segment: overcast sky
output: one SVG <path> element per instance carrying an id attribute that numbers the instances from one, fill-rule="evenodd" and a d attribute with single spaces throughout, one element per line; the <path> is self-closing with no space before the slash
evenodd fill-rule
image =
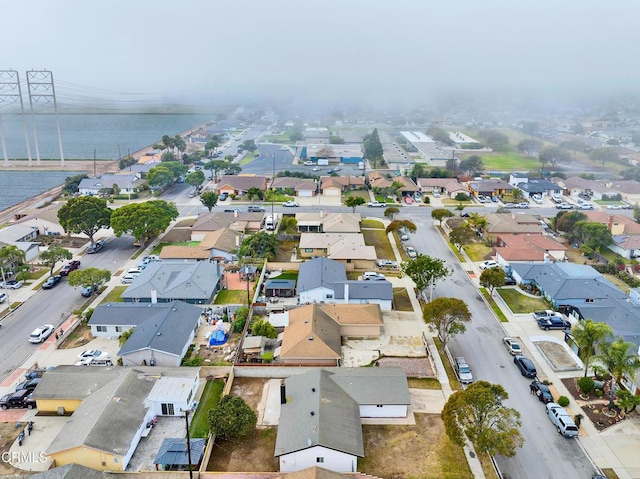
<path id="1" fill-rule="evenodd" d="M 396 100 L 407 102 L 442 94 L 504 91 L 535 95 L 552 93 L 604 96 L 635 92 L 640 88 L 640 27 L 640 0 L 593 1 L 589 0 L 241 0 L 219 1 L 209 0 L 34 0 L 3 2 L 0 34 L 0 69 L 16 69 L 23 75 L 28 68 L 52 70 L 61 99 L 72 94 L 89 98 L 102 95 L 101 89 L 118 92 L 147 93 L 149 99 L 244 97 L 307 98 L 365 101 Z"/>

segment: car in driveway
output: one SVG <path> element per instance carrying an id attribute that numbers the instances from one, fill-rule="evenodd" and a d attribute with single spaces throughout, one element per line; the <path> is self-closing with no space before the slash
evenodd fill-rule
<path id="1" fill-rule="evenodd" d="M 515 355 L 514 358 L 514 363 L 518 368 L 523 376 L 530 378 L 535 378 L 537 375 L 537 371 L 532 361 L 528 358 L 522 355 Z"/>
<path id="2" fill-rule="evenodd" d="M 0 282 L 0 287 L 4 288 L 5 289 L 11 289 L 13 290 L 21 288 L 24 284 L 24 281 L 10 280 L 11 281 Z"/>
<path id="3" fill-rule="evenodd" d="M 52 324 L 45 324 L 35 329 L 30 335 L 28 340 L 31 343 L 37 344 L 42 343 L 53 333 L 55 329 Z"/>
<path id="4" fill-rule="evenodd" d="M 503 339 L 503 343 L 507 349 L 507 350 L 510 354 L 514 356 L 523 354 L 522 353 L 522 349 L 520 345 L 517 341 L 517 340 L 511 337 L 504 337 Z"/>
<path id="5" fill-rule="evenodd" d="M 68 276 L 70 272 L 71 272 L 79 268 L 81 264 L 81 262 L 77 260 L 73 260 L 66 264 L 62 267 L 59 273 L 62 276 Z"/>
<path id="6" fill-rule="evenodd" d="M 566 330 L 571 329 L 572 325 L 571 325 L 570 321 L 564 319 L 558 316 L 555 316 L 550 318 L 544 318 L 537 320 L 537 323 L 539 328 L 547 331 L 551 329 L 555 329 Z"/>
<path id="7" fill-rule="evenodd" d="M 11 408 L 22 408 L 33 409 L 37 406 L 35 400 L 31 398 L 32 392 L 25 389 L 3 396 L 0 400 L 0 407 L 4 410 Z"/>
<path id="8" fill-rule="evenodd" d="M 411 246 L 407 246 L 405 249 L 407 254 L 409 258 L 416 258 L 417 256 L 417 251 Z"/>
<path id="9" fill-rule="evenodd" d="M 554 317 L 559 315 L 560 314 L 552 310 L 545 310 L 543 311 L 536 311 L 532 313 L 533 317 L 535 320 L 546 319 Z"/>
<path id="10" fill-rule="evenodd" d="M 50 276 L 47 280 L 42 286 L 42 289 L 51 289 L 57 285 L 61 280 L 61 276 L 60 275 L 56 275 L 54 276 Z"/>
<path id="11" fill-rule="evenodd" d="M 375 201 L 367 203 L 369 204 L 366 205 L 371 208 L 376 207 L 377 207 L 381 208 L 387 206 L 385 205 L 387 204 L 376 201 Z"/>
<path id="12" fill-rule="evenodd" d="M 0 293 L 0 304 L 5 302 L 7 300 L 8 296 L 6 293 Z"/>
<path id="13" fill-rule="evenodd" d="M 100 350 L 95 349 L 91 349 L 89 350 L 85 350 L 81 352 L 78 356 L 78 360 L 82 360 L 90 358 L 110 358 L 109 354 Z"/>
<path id="14" fill-rule="evenodd" d="M 546 404 L 554 401 L 553 396 L 548 386 L 545 384 L 537 380 L 535 380 L 530 383 L 530 393 L 536 395 L 538 400 Z"/>
<path id="15" fill-rule="evenodd" d="M 479 268 L 482 270 L 489 269 L 497 267 L 500 267 L 499 263 L 496 263 L 498 262 L 491 260 L 487 260 L 489 261 L 485 261 L 479 265 Z"/>
<path id="16" fill-rule="evenodd" d="M 287 201 L 281 205 L 284 207 L 299 207 L 299 203 L 297 201 L 293 201 L 289 200 L 291 201 Z"/>
<path id="17" fill-rule="evenodd" d="M 363 280 L 368 280 L 372 281 L 381 280 L 386 280 L 386 278 L 383 273 L 373 272 L 364 272 L 361 278 Z"/>
<path id="18" fill-rule="evenodd" d="M 98 252 L 105 248 L 105 244 L 106 244 L 104 240 L 99 240 L 87 247 L 87 254 L 93 254 Z"/>
<path id="19" fill-rule="evenodd" d="M 382 259 L 376 261 L 377 266 L 381 268 L 396 268 L 397 266 L 397 262 L 392 260 Z"/>
<path id="20" fill-rule="evenodd" d="M 34 379 L 29 379 L 24 381 L 17 385 L 16 389 L 16 393 L 17 391 L 26 390 L 30 392 L 34 392 L 33 391 L 37 386 L 41 380 L 41 378 L 32 378 Z"/>

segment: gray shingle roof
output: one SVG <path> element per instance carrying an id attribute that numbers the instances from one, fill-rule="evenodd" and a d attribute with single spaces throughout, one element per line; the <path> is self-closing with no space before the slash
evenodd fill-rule
<path id="1" fill-rule="evenodd" d="M 63 466 L 54 468 L 43 472 L 34 474 L 29 476 L 32 479 L 101 479 L 116 478 L 116 475 L 106 472 L 99 471 L 77 464 L 68 464 Z"/>
<path id="2" fill-rule="evenodd" d="M 275 278 L 276 279 L 270 279 L 265 282 L 265 289 L 295 289 L 296 281 L 294 280 L 283 280 Z"/>
<path id="3" fill-rule="evenodd" d="M 122 373 L 120 369 L 113 367 L 101 367 L 81 368 L 77 366 L 58 366 L 44 374 L 34 393 L 34 399 L 67 399 L 82 400 L 115 379 Z"/>
<path id="4" fill-rule="evenodd" d="M 332 288 L 331 284 L 336 283 L 344 283 L 347 279 L 344 263 L 322 257 L 303 262 L 300 266 L 297 289 L 299 292 L 304 291 L 308 291 L 320 287 L 327 287 Z"/>
<path id="5" fill-rule="evenodd" d="M 292 376 L 285 380 L 287 403 L 281 406 L 280 420 L 276 442 L 275 455 L 277 457 L 318 445 L 364 458 L 362 431 L 358 404 L 331 378 L 332 374 L 328 371 L 319 369 L 308 373 Z"/>
<path id="6" fill-rule="evenodd" d="M 189 465 L 189 457 L 187 447 L 186 438 L 165 438 L 162 443 L 158 452 L 154 460 L 154 464 L 171 465 Z M 191 465 L 198 465 L 203 456 L 205 444 L 205 439 L 192 439 L 190 440 L 191 460 Z"/>
<path id="7" fill-rule="evenodd" d="M 194 262 L 168 261 L 150 263 L 147 267 L 133 282 L 120 297 L 131 300 L 140 298 L 149 299 L 151 295 L 151 290 L 156 289 L 158 300 L 172 300 L 209 301 L 212 297 L 220 280 L 220 273 L 218 264 L 204 261 Z"/>
<path id="8" fill-rule="evenodd" d="M 382 404 L 387 405 L 409 405 L 410 401 L 408 385 L 405 373 L 398 367 L 375 367 L 371 368 L 336 368 L 331 378 L 338 384 L 360 405 Z"/>
<path id="9" fill-rule="evenodd" d="M 108 303 L 99 305 L 95 310 L 88 323 L 90 325 L 110 325 L 119 326 L 138 325 L 152 319 L 161 322 L 170 316 L 175 316 L 179 317 L 196 315 L 199 316 L 202 312 L 201 308 L 180 301 L 176 301 L 171 303 Z"/>
<path id="10" fill-rule="evenodd" d="M 335 298 L 338 299 L 344 299 L 344 285 L 349 284 L 349 298 L 367 300 L 371 299 L 388 300 L 393 300 L 393 289 L 390 282 L 386 280 L 382 281 L 365 281 L 352 280 L 340 283 L 334 283 L 330 287 L 334 290 Z"/>

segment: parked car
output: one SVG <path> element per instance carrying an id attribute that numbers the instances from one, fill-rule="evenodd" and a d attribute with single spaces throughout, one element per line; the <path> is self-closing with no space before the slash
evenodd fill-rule
<path id="1" fill-rule="evenodd" d="M 104 240 L 99 240 L 87 247 L 87 254 L 92 254 L 96 253 L 100 251 L 104 248 L 106 244 Z"/>
<path id="2" fill-rule="evenodd" d="M 32 378 L 34 379 L 29 379 L 24 381 L 17 385 L 16 389 L 16 393 L 17 391 L 26 390 L 30 392 L 34 392 L 33 391 L 37 386 L 41 380 L 41 378 Z"/>
<path id="3" fill-rule="evenodd" d="M 479 265 L 479 268 L 482 270 L 489 269 L 497 267 L 500 267 L 499 263 L 496 263 L 498 262 L 491 260 L 487 260 L 489 261 L 485 261 Z"/>
<path id="4" fill-rule="evenodd" d="M 29 338 L 29 342 L 36 344 L 42 343 L 53 333 L 55 329 L 52 324 L 46 324 L 37 328 L 30 334 Z"/>
<path id="5" fill-rule="evenodd" d="M 5 302 L 7 300 L 8 296 L 6 293 L 0 293 L 0 304 Z"/>
<path id="6" fill-rule="evenodd" d="M 572 205 L 568 203 L 560 203 L 556 205 L 556 209 L 573 209 L 573 205 Z"/>
<path id="7" fill-rule="evenodd" d="M 610 205 L 606 206 L 606 209 L 612 210 L 616 210 L 623 209 L 622 205 L 616 204 L 612 205 Z"/>
<path id="8" fill-rule="evenodd" d="M 92 286 L 86 286 L 86 287 L 82 289 L 81 295 L 86 298 L 90 297 L 94 292 L 94 287 Z"/>
<path id="9" fill-rule="evenodd" d="M 228 193 L 226 192 L 222 192 L 219 196 L 219 201 L 223 201 L 227 200 L 228 196 Z"/>
<path id="10" fill-rule="evenodd" d="M 454 368 L 459 379 L 462 384 L 468 384 L 472 383 L 474 379 L 471 370 L 464 357 L 454 357 Z"/>
<path id="11" fill-rule="evenodd" d="M 374 202 L 369 202 L 367 206 L 370 207 L 385 207 L 386 205 L 387 204 L 376 201 L 372 201 Z"/>
<path id="12" fill-rule="evenodd" d="M 36 407 L 36 403 L 31 396 L 32 392 L 25 389 L 3 396 L 0 400 L 0 407 L 4 410 L 11 408 L 24 408 L 33 409 Z"/>
<path id="13" fill-rule="evenodd" d="M 62 276 L 68 276 L 69 273 L 79 268 L 81 264 L 81 262 L 77 260 L 73 260 L 66 264 L 62 267 L 59 273 Z"/>
<path id="14" fill-rule="evenodd" d="M 255 205 L 249 205 L 247 209 L 248 212 L 265 212 L 265 208 L 261 206 Z"/>
<path id="15" fill-rule="evenodd" d="M 312 161 L 305 161 L 304 164 L 304 166 L 314 166 L 315 163 Z"/>
<path id="16" fill-rule="evenodd" d="M 76 366 L 112 366 L 113 363 L 109 355 L 98 357 L 92 357 L 83 359 L 75 363 Z"/>
<path id="17" fill-rule="evenodd" d="M 514 338 L 510 337 L 507 337 L 503 338 L 503 343 L 506 347 L 508 351 L 510 354 L 515 356 L 517 355 L 521 355 L 522 351 L 522 349 L 520 345 Z"/>
<path id="18" fill-rule="evenodd" d="M 386 278 L 383 273 L 373 272 L 364 272 L 362 276 L 362 280 L 385 280 Z"/>
<path id="19" fill-rule="evenodd" d="M 512 203 L 505 203 L 503 207 L 506 208 L 513 208 L 516 206 Z"/>
<path id="20" fill-rule="evenodd" d="M 51 289 L 60 282 L 62 276 L 58 275 L 54 275 L 56 276 L 50 276 L 47 280 L 42 286 L 42 289 Z"/>
<path id="21" fill-rule="evenodd" d="M 578 428 L 573 420 L 564 408 L 553 402 L 546 403 L 547 414 L 550 420 L 556 427 L 559 433 L 566 437 L 576 437 L 578 434 Z"/>
<path id="22" fill-rule="evenodd" d="M 322 169 L 318 166 L 316 166 L 312 168 L 312 171 L 319 171 Z"/>
<path id="23" fill-rule="evenodd" d="M 545 310 L 543 311 L 537 311 L 532 313 L 534 319 L 536 320 L 545 319 L 557 316 L 560 314 L 552 310 Z"/>
<path id="24" fill-rule="evenodd" d="M 383 268 L 396 268 L 397 266 L 397 262 L 395 261 L 383 259 L 381 260 L 377 260 L 377 262 L 376 263 L 378 267 Z"/>
<path id="25" fill-rule="evenodd" d="M 99 357 L 108 353 L 104 353 L 100 350 L 95 349 L 91 349 L 89 350 L 85 350 L 80 353 L 77 357 L 79 358 L 77 359 L 83 359 L 95 357 Z"/>
<path id="26" fill-rule="evenodd" d="M 559 329 L 564 330 L 571 329 L 571 325 L 570 321 L 564 319 L 558 316 L 553 316 L 555 317 L 539 319 L 537 322 L 539 328 L 545 330 L 555 329 Z"/>
<path id="27" fill-rule="evenodd" d="M 417 253 L 415 249 L 416 248 L 410 247 L 412 246 L 408 246 L 405 248 L 407 255 L 411 258 L 415 258 L 417 257 Z"/>
<path id="28" fill-rule="evenodd" d="M 505 286 L 509 286 L 516 285 L 517 283 L 515 279 L 511 276 L 509 275 L 505 275 Z"/>
<path id="29" fill-rule="evenodd" d="M 407 241 L 409 238 L 408 234 L 406 232 L 402 231 L 403 232 L 399 232 L 399 236 L 402 242 L 403 241 Z"/>
<path id="30" fill-rule="evenodd" d="M 284 202 L 282 206 L 285 207 L 299 207 L 299 203 L 296 201 L 289 200 L 289 201 Z"/>
<path id="31" fill-rule="evenodd" d="M 523 376 L 530 378 L 535 378 L 537 375 L 537 371 L 531 360 L 526 357 L 522 355 L 515 355 L 514 358 L 514 363 L 518 368 Z"/>
<path id="32" fill-rule="evenodd" d="M 408 196 L 405 196 L 403 199 L 404 203 L 408 205 L 409 205 L 414 203 L 414 199 Z"/>
<path id="33" fill-rule="evenodd" d="M 528 209 L 529 207 L 529 203 L 522 202 L 515 205 L 516 208 L 524 209 Z"/>
<path id="34" fill-rule="evenodd" d="M 140 274 L 128 273 L 121 277 L 120 282 L 123 284 L 131 284 L 139 275 Z"/>
<path id="35" fill-rule="evenodd" d="M 543 202 L 543 201 L 542 197 L 534 195 L 535 196 L 531 196 L 532 201 L 533 201 L 537 204 L 542 204 Z"/>
<path id="36" fill-rule="evenodd" d="M 530 385 L 530 390 L 532 394 L 535 394 L 538 400 L 546 404 L 547 403 L 553 402 L 553 396 L 548 386 L 540 381 L 534 380 Z"/>
<path id="37" fill-rule="evenodd" d="M 10 280 L 11 281 L 7 281 L 0 283 L 0 287 L 7 289 L 11 289 L 13 290 L 21 288 L 24 284 L 24 281 Z"/>

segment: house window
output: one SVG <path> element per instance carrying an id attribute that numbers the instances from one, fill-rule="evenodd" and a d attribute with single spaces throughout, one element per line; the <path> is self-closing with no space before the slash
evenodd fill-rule
<path id="1" fill-rule="evenodd" d="M 121 326 L 116 326 L 115 329 L 116 332 L 123 332 L 123 327 Z"/>
<path id="2" fill-rule="evenodd" d="M 96 326 L 96 331 L 99 332 L 107 332 L 107 327 L 105 326 Z"/>
<path id="3" fill-rule="evenodd" d="M 316 460 L 317 463 L 324 463 L 324 457 L 317 457 Z"/>
<path id="4" fill-rule="evenodd" d="M 312 248 L 305 248 L 305 253 L 313 253 L 314 249 Z"/>
<path id="5" fill-rule="evenodd" d="M 333 299 L 333 294 L 331 293 L 329 293 L 325 295 L 325 298 L 328 299 Z"/>
<path id="6" fill-rule="evenodd" d="M 170 416 L 174 415 L 174 407 L 173 403 L 166 403 L 161 404 L 162 415 L 170 415 Z"/>
<path id="7" fill-rule="evenodd" d="M 594 303 L 595 301 L 595 299 L 593 298 L 589 298 L 585 299 L 585 302 L 588 303 Z"/>

